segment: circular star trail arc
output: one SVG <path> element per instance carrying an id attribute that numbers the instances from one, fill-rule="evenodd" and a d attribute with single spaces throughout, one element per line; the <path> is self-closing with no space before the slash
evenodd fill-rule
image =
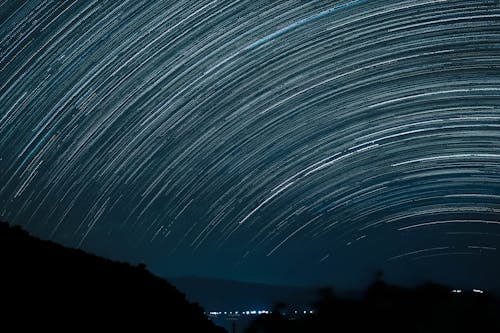
<path id="1" fill-rule="evenodd" d="M 43 237 L 118 257 L 132 248 L 140 259 L 169 263 L 174 258 L 199 264 L 192 256 L 200 253 L 206 265 L 240 266 L 253 260 L 275 260 L 279 267 L 327 265 L 334 276 L 336 259 L 347 257 L 361 265 L 464 256 L 478 256 L 491 263 L 498 259 L 500 202 L 500 2 L 496 1 L 366 1 L 9 1 L 0 2 L 0 217 L 23 226 Z M 349 254 L 356 248 L 370 252 L 370 258 Z"/>

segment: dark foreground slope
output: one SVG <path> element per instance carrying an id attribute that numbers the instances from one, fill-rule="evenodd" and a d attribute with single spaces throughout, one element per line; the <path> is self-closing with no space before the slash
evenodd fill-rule
<path id="1" fill-rule="evenodd" d="M 221 332 L 221 329 L 206 318 L 201 307 L 186 300 L 185 295 L 164 280 L 152 275 L 142 265 L 136 266 L 116 262 L 88 254 L 80 250 L 66 248 L 52 242 L 36 239 L 18 227 L 11 227 L 6 223 L 0 222 L 0 293 L 1 297 L 0 328 L 4 325 L 10 328 L 13 323 L 19 328 L 23 326 L 63 328 L 68 331 L 72 331 L 91 326 L 98 328 L 107 325 L 132 328 L 140 325 L 142 331 L 152 330 L 166 332 Z"/>

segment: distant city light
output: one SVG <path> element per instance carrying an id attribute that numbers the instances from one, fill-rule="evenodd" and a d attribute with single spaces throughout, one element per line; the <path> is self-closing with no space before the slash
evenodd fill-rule
<path id="1" fill-rule="evenodd" d="M 203 314 L 210 316 L 217 316 L 222 315 L 229 316 L 252 315 L 256 315 L 269 314 L 273 313 L 272 311 L 268 310 L 247 310 L 243 311 L 212 311 L 206 312 Z M 307 314 L 312 314 L 315 312 L 312 310 L 294 310 L 292 313 L 296 315 L 300 313 Z M 287 312 L 281 312 L 282 315 L 285 316 L 287 315 Z M 452 292 L 456 292 L 455 290 Z"/>
<path id="2" fill-rule="evenodd" d="M 483 294 L 484 292 L 482 290 L 478 289 L 473 289 L 472 291 L 476 293 L 478 293 Z"/>

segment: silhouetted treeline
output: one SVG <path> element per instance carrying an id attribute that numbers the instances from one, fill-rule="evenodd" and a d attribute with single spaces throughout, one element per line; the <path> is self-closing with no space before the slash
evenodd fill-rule
<path id="1" fill-rule="evenodd" d="M 416 288 L 411 289 L 390 285 L 378 278 L 365 292 L 362 300 L 343 299 L 336 296 L 332 289 L 320 289 L 319 294 L 319 300 L 313 305 L 315 309 L 314 314 L 295 318 L 281 315 L 285 305 L 281 303 L 271 314 L 259 316 L 248 329 L 246 333 L 292 333 L 305 332 L 309 333 L 326 332 L 424 332 L 500 332 L 500 308 L 498 302 L 487 295 L 472 292 L 452 293 L 450 289 L 434 283 L 428 283 Z"/>
<path id="2" fill-rule="evenodd" d="M 221 328 L 216 326 L 204 315 L 203 310 L 198 304 L 189 303 L 181 292 L 164 280 L 151 274 L 143 264 L 134 266 L 109 260 L 74 249 L 70 249 L 48 241 L 44 241 L 33 237 L 19 227 L 11 227 L 6 223 L 0 221 L 0 332 L 18 331 L 23 327 L 46 328 L 51 327 L 59 331 L 73 332 L 85 328 L 93 327 L 98 332 L 104 327 L 125 328 L 137 331 L 185 332 L 226 332 Z"/>

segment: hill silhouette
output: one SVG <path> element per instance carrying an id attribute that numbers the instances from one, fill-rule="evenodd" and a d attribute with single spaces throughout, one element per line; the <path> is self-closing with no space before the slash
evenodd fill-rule
<path id="1" fill-rule="evenodd" d="M 441 285 L 430 282 L 414 288 L 405 288 L 388 284 L 379 277 L 366 289 L 363 299 L 357 300 L 340 298 L 329 288 L 319 289 L 319 299 L 313 305 L 315 314 L 292 318 L 282 315 L 286 304 L 278 304 L 271 314 L 263 315 L 256 319 L 246 331 L 248 333 L 272 333 L 285 332 L 289 333 L 344 332 L 440 332 L 500 332 L 500 308 L 498 302 L 488 295 L 479 292 L 465 291 L 454 293 L 448 288 Z"/>
<path id="2" fill-rule="evenodd" d="M 135 266 L 110 260 L 86 253 L 80 250 L 67 248 L 52 242 L 35 238 L 18 226 L 10 226 L 4 222 L 0 222 L 0 297 L 2 305 L 0 312 L 0 329 L 15 326 L 17 331 L 23 327 L 47 327 L 59 330 L 72 331 L 81 327 L 110 326 L 117 328 L 126 328 L 141 327 L 141 331 L 186 332 L 226 332 L 221 328 L 216 326 L 204 315 L 203 310 L 198 304 L 188 302 L 184 294 L 166 281 L 150 273 L 143 264 Z"/>

